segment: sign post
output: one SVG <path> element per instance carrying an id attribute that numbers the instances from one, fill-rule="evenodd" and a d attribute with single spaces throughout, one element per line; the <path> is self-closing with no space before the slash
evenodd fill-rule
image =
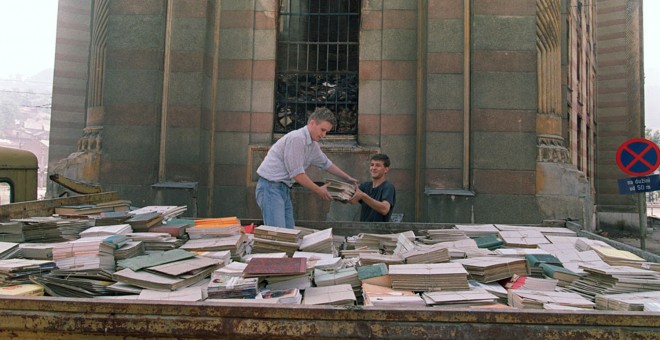
<path id="1" fill-rule="evenodd" d="M 647 176 L 655 171 L 660 165 L 660 148 L 652 141 L 642 138 L 635 138 L 627 141 L 620 145 L 617 151 L 616 156 L 617 164 L 622 171 L 629 175 L 638 177 L 619 180 L 619 189 L 621 194 L 639 193 L 638 200 L 639 219 L 640 229 L 640 248 L 645 251 L 646 226 L 646 216 L 644 208 L 645 204 L 645 192 L 660 190 L 660 180 L 658 175 Z"/>

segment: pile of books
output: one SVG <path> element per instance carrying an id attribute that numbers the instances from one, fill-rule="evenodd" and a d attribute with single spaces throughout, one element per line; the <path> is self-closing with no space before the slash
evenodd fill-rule
<path id="1" fill-rule="evenodd" d="M 422 293 L 422 297 L 426 304 L 432 306 L 461 307 L 465 307 L 483 305 L 491 305 L 497 303 L 498 297 L 483 289 L 477 288 L 470 288 L 469 290 L 455 291 L 444 291 L 426 292 Z"/>
<path id="2" fill-rule="evenodd" d="M 45 274 L 56 268 L 55 261 L 24 259 L 6 259 L 4 260 L 0 260 L 0 286 L 5 285 L 13 285 L 27 283 L 31 283 L 29 276 L 34 275 Z"/>
<path id="3" fill-rule="evenodd" d="M 645 303 L 660 303 L 660 291 L 647 291 L 643 292 L 628 293 L 614 294 L 600 294 L 595 297 L 596 308 L 604 310 L 631 311 L 644 311 Z"/>
<path id="4" fill-rule="evenodd" d="M 106 270 L 111 272 L 115 270 L 115 264 L 114 251 L 119 248 L 129 240 L 123 235 L 115 235 L 113 236 L 103 236 L 87 237 L 72 241 L 60 243 L 53 247 L 53 260 L 56 262 L 58 269 L 83 271 L 88 270 Z"/>
<path id="5" fill-rule="evenodd" d="M 19 243 L 11 242 L 0 242 L 0 260 L 5 259 L 13 258 L 14 257 L 18 257 L 19 251 L 20 253 Z"/>
<path id="6" fill-rule="evenodd" d="M 259 278 L 247 278 L 236 276 L 227 275 L 214 271 L 211 275 L 211 279 L 207 286 L 208 298 L 213 299 L 244 298 L 254 298 L 258 293 L 258 288 Z"/>
<path id="7" fill-rule="evenodd" d="M 304 305 L 355 305 L 356 301 L 356 296 L 350 284 L 340 284 L 339 285 L 335 285 L 320 287 L 311 287 L 306 289 L 302 303 Z"/>
<path id="8" fill-rule="evenodd" d="M 342 202 L 345 202 L 351 199 L 355 194 L 355 184 L 354 184 L 332 179 L 326 179 L 325 182 L 327 186 L 328 191 L 334 200 Z"/>
<path id="9" fill-rule="evenodd" d="M 437 264 L 414 264 L 392 265 L 389 268 L 389 274 L 392 280 L 392 288 L 396 289 L 416 291 L 460 290 L 468 290 L 468 286 L 467 277 L 468 273 L 462 265 L 458 263 L 441 263 Z"/>
<path id="10" fill-rule="evenodd" d="M 396 290 L 391 288 L 367 283 L 363 283 L 362 286 L 363 302 L 365 306 L 426 306 L 426 303 L 420 295 L 411 291 L 401 290 Z"/>
<path id="11" fill-rule="evenodd" d="M 289 256 L 299 249 L 302 236 L 300 230 L 283 228 L 262 225 L 255 228 L 252 250 L 253 253 L 285 252 Z"/>
<path id="12" fill-rule="evenodd" d="M 56 207 L 54 209 L 55 214 L 62 216 L 86 216 L 97 215 L 106 212 L 121 212 L 130 210 L 131 201 L 123 200 L 117 200 L 113 201 L 103 202 L 95 204 L 73 205 L 67 205 Z"/>
<path id="13" fill-rule="evenodd" d="M 237 234 L 239 235 L 217 238 L 205 238 L 190 240 L 181 245 L 180 248 L 189 251 L 204 252 L 227 251 L 231 251 L 231 257 L 238 260 L 245 255 L 247 244 L 249 240 L 245 234 Z"/>
<path id="14" fill-rule="evenodd" d="M 142 242 L 145 250 L 145 252 L 162 251 L 176 249 L 183 246 L 184 240 L 172 236 L 168 233 L 142 232 L 133 232 L 126 235 L 130 240 L 135 242 L 139 241 Z"/>
<path id="15" fill-rule="evenodd" d="M 428 244 L 432 244 L 442 242 L 451 242 L 468 238 L 465 231 L 456 229 L 430 229 L 424 231 L 426 237 L 421 239 L 421 242 Z"/>
<path id="16" fill-rule="evenodd" d="M 528 274 L 527 267 L 527 263 L 526 259 L 505 257 L 475 257 L 473 258 L 455 260 L 456 264 L 460 264 L 470 273 L 470 278 L 476 281 L 486 283 L 493 282 L 513 277 L 515 275 L 523 276 Z"/>
<path id="17" fill-rule="evenodd" d="M 222 218 L 210 218 L 194 220 L 194 226 L 186 229 L 186 231 L 191 239 L 221 237 L 234 236 L 240 234 L 241 230 L 240 220 L 235 217 L 224 217 Z"/>
<path id="18" fill-rule="evenodd" d="M 508 230 L 503 231 L 499 231 L 499 236 L 505 243 L 507 247 L 533 248 L 537 248 L 541 244 L 546 244 L 551 242 L 540 232 L 535 230 Z"/>
<path id="19" fill-rule="evenodd" d="M 586 299 L 578 294 L 570 292 L 523 290 L 519 289 L 517 290 L 509 290 L 509 305 L 513 307 L 524 309 L 549 309 L 555 305 L 582 308 L 583 309 L 593 309 L 595 305 L 592 301 Z"/>
<path id="20" fill-rule="evenodd" d="M 302 237 L 299 247 L 300 250 L 307 252 L 326 253 L 336 255 L 337 253 L 333 240 L 332 227 L 327 229 L 323 230 L 306 235 Z"/>
<path id="21" fill-rule="evenodd" d="M 221 260 L 196 255 L 181 249 L 177 249 L 161 253 L 149 254 L 126 260 L 119 261 L 119 264 L 125 269 L 115 272 L 113 275 L 114 280 L 120 282 L 148 289 L 163 291 L 171 291 L 190 286 L 208 277 L 215 270 L 222 266 Z"/>

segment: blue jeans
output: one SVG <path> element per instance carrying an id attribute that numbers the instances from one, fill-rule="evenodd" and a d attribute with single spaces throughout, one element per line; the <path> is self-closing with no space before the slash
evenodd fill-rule
<path id="1" fill-rule="evenodd" d="M 285 184 L 281 182 L 272 182 L 260 177 L 256 186 L 256 200 L 258 205 L 261 209 L 263 218 L 263 224 L 268 226 L 279 227 L 284 227 L 292 229 L 294 225 L 293 210 L 289 187 Z"/>

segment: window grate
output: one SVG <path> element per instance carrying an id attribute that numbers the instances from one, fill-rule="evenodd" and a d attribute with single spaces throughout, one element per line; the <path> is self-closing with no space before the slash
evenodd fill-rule
<path id="1" fill-rule="evenodd" d="M 304 126 L 310 114 L 318 107 L 327 107 L 335 113 L 338 122 L 330 134 L 357 135 L 358 95 L 359 29 L 360 21 L 360 0 L 280 0 L 278 36 L 275 104 L 276 114 L 274 125 L 274 133 L 285 133 Z"/>

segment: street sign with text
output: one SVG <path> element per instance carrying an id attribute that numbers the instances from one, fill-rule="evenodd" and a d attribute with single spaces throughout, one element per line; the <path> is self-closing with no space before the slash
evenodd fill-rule
<path id="1" fill-rule="evenodd" d="M 650 192 L 660 190 L 660 175 L 655 174 L 655 175 L 622 179 L 618 179 L 619 193 L 622 194 L 632 194 L 637 193 Z"/>

